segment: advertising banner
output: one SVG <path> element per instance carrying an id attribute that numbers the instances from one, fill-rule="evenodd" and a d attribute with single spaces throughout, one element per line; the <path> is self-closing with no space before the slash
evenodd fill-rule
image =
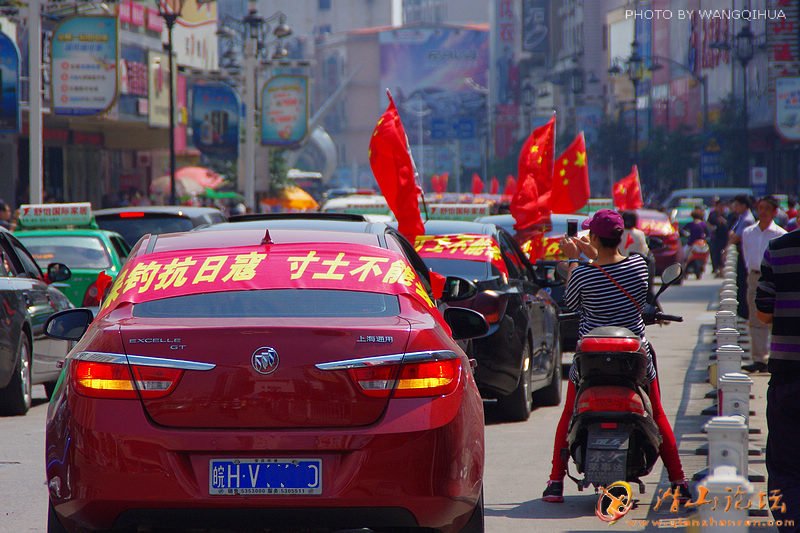
<path id="1" fill-rule="evenodd" d="M 0 129 L 0 133 L 18 133 L 20 126 L 19 85 L 20 59 L 18 50 L 13 40 L 4 33 L 0 33 Z"/>
<path id="2" fill-rule="evenodd" d="M 218 2 L 214 0 L 185 0 L 179 17 L 173 31 L 174 48 L 177 61 L 181 65 L 208 70 L 218 68 L 217 50 L 218 46 L 218 39 L 216 35 L 218 14 Z M 167 40 L 167 30 L 164 26 L 163 33 L 163 41 Z M 235 2 L 228 0 L 227 4 L 235 4 Z"/>
<path id="3" fill-rule="evenodd" d="M 57 26 L 53 35 L 52 50 L 52 99 L 54 113 L 58 115 L 95 115 L 104 113 L 115 103 L 118 87 L 118 65 L 119 53 L 117 23 L 116 17 L 104 16 L 77 16 L 66 19 Z"/>
<path id="4" fill-rule="evenodd" d="M 540 54 L 544 57 L 547 53 L 549 48 L 548 31 L 548 4 L 550 3 L 545 0 L 523 0 L 522 9 L 522 51 Z"/>
<path id="5" fill-rule="evenodd" d="M 308 96 L 308 80 L 307 76 L 283 75 L 273 77 L 264 84 L 261 94 L 261 144 L 271 146 L 290 146 L 298 144 L 303 141 L 308 132 L 309 107 Z"/>
<path id="6" fill-rule="evenodd" d="M 149 117 L 148 122 L 150 126 L 156 126 L 165 127 L 169 125 L 169 106 L 170 102 L 169 85 L 169 67 L 168 62 L 169 58 L 167 54 L 150 50 L 148 53 L 148 109 Z"/>
<path id="7" fill-rule="evenodd" d="M 194 146 L 207 156 L 234 159 L 238 156 L 240 102 L 238 94 L 232 87 L 223 83 L 205 83 L 193 85 L 191 116 Z"/>
<path id="8" fill-rule="evenodd" d="M 800 77 L 785 77 L 776 80 L 776 106 L 775 127 L 779 134 L 787 141 L 800 141 Z"/>

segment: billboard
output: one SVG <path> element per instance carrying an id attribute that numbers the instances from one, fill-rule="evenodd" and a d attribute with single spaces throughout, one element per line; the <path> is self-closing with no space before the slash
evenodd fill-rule
<path id="1" fill-rule="evenodd" d="M 486 115 L 486 98 L 481 89 L 487 86 L 489 37 L 487 31 L 456 27 L 421 27 L 384 31 L 379 34 L 381 69 L 380 77 L 381 105 L 385 107 L 387 100 L 383 92 L 387 87 L 391 92 L 406 128 L 410 144 L 418 145 L 423 142 L 476 139 Z"/>
<path id="2" fill-rule="evenodd" d="M 165 127 L 169 125 L 169 109 L 170 105 L 169 80 L 170 76 L 169 67 L 169 56 L 164 53 L 150 50 L 147 52 L 148 74 L 148 122 L 150 126 L 156 126 Z"/>
<path id="3" fill-rule="evenodd" d="M 223 83 L 204 83 L 194 85 L 192 89 L 192 120 L 193 142 L 194 146 L 207 156 L 234 159 L 238 156 L 240 103 L 239 96 L 233 88 Z"/>
<path id="4" fill-rule="evenodd" d="M 174 49 L 177 63 L 186 66 L 207 70 L 218 69 L 217 55 L 218 39 L 216 35 L 217 27 L 217 0 L 186 0 L 182 7 L 181 14 L 173 30 Z M 164 26 L 162 40 L 167 42 L 167 30 Z"/>
<path id="5" fill-rule="evenodd" d="M 775 126 L 777 131 L 785 140 L 797 142 L 800 141 L 800 77 L 785 77 L 776 79 L 776 105 Z"/>
<path id="6" fill-rule="evenodd" d="M 307 76 L 285 75 L 274 76 L 263 86 L 261 94 L 261 144 L 272 146 L 291 146 L 301 143 L 308 133 L 309 110 L 308 89 L 308 80 Z"/>
<path id="7" fill-rule="evenodd" d="M 95 115 L 104 113 L 113 105 L 116 99 L 118 87 L 118 57 L 119 53 L 117 23 L 116 17 L 108 16 L 75 16 L 65 20 L 56 27 L 52 43 L 52 77 L 54 81 L 51 85 L 54 113 L 58 115 Z"/>
<path id="8" fill-rule="evenodd" d="M 21 125 L 19 99 L 20 59 L 17 47 L 13 40 L 4 33 L 0 33 L 0 133 L 17 133 Z"/>

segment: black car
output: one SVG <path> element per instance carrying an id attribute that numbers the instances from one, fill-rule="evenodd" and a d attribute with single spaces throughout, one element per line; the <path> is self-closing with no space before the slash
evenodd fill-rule
<path id="1" fill-rule="evenodd" d="M 251 214 L 232 216 L 229 222 L 220 223 L 209 226 L 198 227 L 195 231 L 252 229 L 259 228 L 290 229 L 358 233 L 371 233 L 380 235 L 381 246 L 395 251 L 404 255 L 431 292 L 431 278 L 429 269 L 410 243 L 394 228 L 384 223 L 378 222 L 369 222 L 364 215 L 341 213 L 310 212 L 300 213 Z"/>
<path id="2" fill-rule="evenodd" d="M 476 381 L 484 398 L 496 398 L 501 412 L 506 419 L 522 421 L 528 419 L 533 405 L 559 405 L 561 398 L 561 355 L 557 306 L 545 289 L 546 281 L 537 277 L 531 264 L 511 235 L 497 225 L 455 221 L 427 221 L 425 225 L 426 235 L 440 237 L 435 242 L 426 237 L 418 238 L 416 248 L 429 268 L 439 274 L 472 280 L 477 289 L 474 295 L 457 301 L 457 306 L 474 309 L 485 316 L 490 325 L 489 333 L 484 337 L 469 341 L 466 353 L 477 360 Z M 460 244 L 480 241 L 475 236 L 491 239 L 492 255 L 469 255 L 469 244 L 464 244 L 463 252 L 453 253 Z"/>
<path id="3" fill-rule="evenodd" d="M 188 231 L 199 226 L 220 223 L 226 220 L 225 216 L 217 208 L 182 206 L 139 206 L 137 207 L 127 207 L 103 209 L 94 212 L 95 221 L 101 229 L 117 232 L 123 236 L 130 247 L 134 246 L 143 235 L 169 233 Z"/>
<path id="4" fill-rule="evenodd" d="M 32 385 L 44 383 L 47 394 L 51 395 L 61 372 L 60 367 L 70 348 L 69 341 L 57 340 L 45 336 L 44 327 L 46 320 L 54 313 L 72 307 L 66 296 L 48 283 L 66 281 L 71 276 L 67 266 L 57 263 L 48 264 L 47 278 L 43 275 L 36 262 L 22 244 L 8 231 L 0 228 L 0 333 L 0 415 L 24 415 L 32 404 Z"/>

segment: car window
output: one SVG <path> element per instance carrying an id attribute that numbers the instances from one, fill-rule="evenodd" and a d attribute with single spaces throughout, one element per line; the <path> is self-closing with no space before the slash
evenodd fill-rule
<path id="1" fill-rule="evenodd" d="M 508 238 L 504 232 L 499 232 L 499 244 L 503 258 L 508 270 L 509 278 L 516 279 L 522 279 L 526 278 L 526 269 L 524 264 L 520 258 L 516 254 L 514 248 L 510 243 L 510 238 Z"/>
<path id="2" fill-rule="evenodd" d="M 91 236 L 47 236 L 25 236 L 20 238 L 41 269 L 46 269 L 48 264 L 56 262 L 64 264 L 73 269 L 106 269 L 112 266 L 111 259 L 109 254 L 100 238 Z"/>
<path id="3" fill-rule="evenodd" d="M 391 249 L 400 253 L 406 257 L 421 279 L 430 293 L 430 277 L 429 266 L 419 255 L 411 244 L 403 237 L 393 230 L 386 231 L 387 246 Z"/>
<path id="4" fill-rule="evenodd" d="M 11 236 L 7 236 L 19 264 L 17 269 L 17 276 L 25 275 L 27 277 L 34 279 L 42 279 L 42 273 L 36 262 L 30 255 L 21 243 Z"/>
<path id="5" fill-rule="evenodd" d="M 454 259 L 441 259 L 433 257 L 426 257 L 425 261 L 429 268 L 435 272 L 444 276 L 454 276 L 472 280 L 482 281 L 494 277 L 498 277 L 502 274 L 493 263 L 489 262 Z"/>
<path id="6" fill-rule="evenodd" d="M 96 221 L 101 229 L 115 232 L 120 234 L 131 247 L 145 234 L 157 234 L 190 231 L 195 225 L 189 218 L 170 216 L 121 217 L 120 215 L 109 215 L 101 217 L 96 217 Z"/>
<path id="7" fill-rule="evenodd" d="M 17 273 L 17 268 L 15 268 L 14 261 L 12 260 L 13 254 L 9 245 L 0 234 L 0 277 L 15 277 Z"/>
<path id="8" fill-rule="evenodd" d="M 116 236 L 110 238 L 115 250 L 122 261 L 126 259 L 130 252 L 130 247 L 125 241 L 118 237 L 114 237 Z"/>
<path id="9" fill-rule="evenodd" d="M 274 289 L 270 290 L 231 291 L 181 296 L 140 303 L 134 306 L 133 314 L 137 317 L 164 318 L 168 317 L 183 318 L 315 317 L 379 317 L 396 316 L 400 313 L 399 298 L 395 295 L 343 290 L 291 289 Z"/>

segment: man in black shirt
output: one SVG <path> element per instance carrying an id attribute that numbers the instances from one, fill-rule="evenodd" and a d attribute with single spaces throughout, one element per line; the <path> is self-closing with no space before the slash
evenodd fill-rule
<path id="1" fill-rule="evenodd" d="M 761 275 L 756 295 L 757 316 L 764 323 L 773 324 L 768 367 L 771 375 L 767 395 L 767 421 L 768 431 L 766 460 L 769 490 L 779 490 L 783 497 L 786 511 L 773 511 L 774 520 L 794 520 L 794 525 L 779 527 L 780 532 L 797 531 L 800 526 L 800 456 L 797 452 L 797 443 L 800 438 L 797 422 L 800 418 L 800 330 L 797 325 L 800 314 L 800 232 L 791 232 L 770 241 L 761 266 Z"/>
<path id="2" fill-rule="evenodd" d="M 710 251 L 713 272 L 718 277 L 722 277 L 722 270 L 723 266 L 722 253 L 727 245 L 728 241 L 728 235 L 730 228 L 728 222 L 726 210 L 726 204 L 718 198 L 715 202 L 714 207 L 708 214 L 707 222 L 711 230 Z"/>

